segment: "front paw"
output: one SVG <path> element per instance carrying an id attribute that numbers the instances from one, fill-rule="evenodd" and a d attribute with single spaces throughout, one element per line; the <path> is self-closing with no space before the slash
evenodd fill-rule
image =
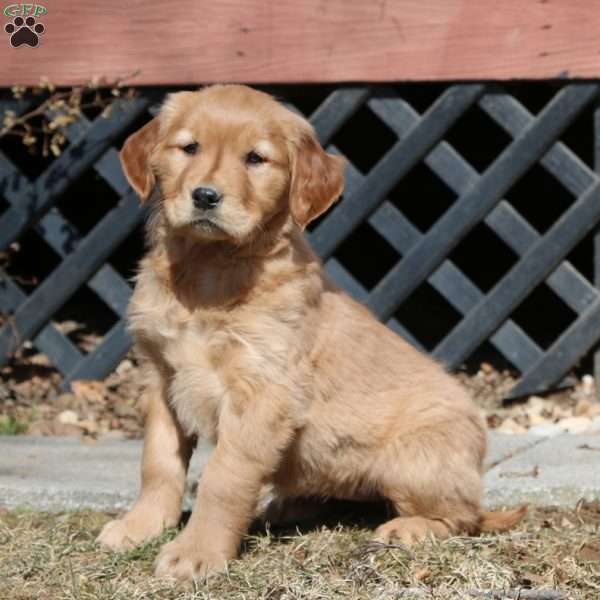
<path id="1" fill-rule="evenodd" d="M 130 513 L 121 518 L 108 522 L 104 527 L 97 538 L 97 543 L 106 548 L 118 551 L 122 551 L 131 549 L 161 534 L 165 527 L 171 525 L 150 515 L 134 515 Z"/>
<path id="2" fill-rule="evenodd" d="M 156 560 L 155 567 L 155 576 L 180 580 L 190 580 L 204 577 L 212 573 L 222 571 L 226 568 L 227 557 L 223 554 L 204 548 L 202 543 L 187 539 L 183 534 L 163 547 Z"/>

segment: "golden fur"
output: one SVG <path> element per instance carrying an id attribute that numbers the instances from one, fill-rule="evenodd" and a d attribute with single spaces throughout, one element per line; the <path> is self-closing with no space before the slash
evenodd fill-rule
<path id="1" fill-rule="evenodd" d="M 187 465 L 197 435 L 211 440 L 216 445 L 199 484 L 196 510 L 179 536 L 163 548 L 157 560 L 156 573 L 185 579 L 218 569 L 237 554 L 240 540 L 271 494 L 278 502 L 299 497 L 332 497 L 344 499 L 387 499 L 400 515 L 377 529 L 376 538 L 386 541 L 396 538 L 408 543 L 432 533 L 438 536 L 511 527 L 524 512 L 484 513 L 481 508 L 481 472 L 486 443 L 484 423 L 463 389 L 437 364 L 408 345 L 329 281 L 303 237 L 301 229 L 338 199 L 343 187 L 343 163 L 321 149 L 309 124 L 265 94 L 245 87 L 228 85 L 170 95 L 159 116 L 127 140 L 121 154 L 125 174 L 144 202 L 158 188 L 155 212 L 149 226 L 149 250 L 142 262 L 130 308 L 131 327 L 144 360 L 147 391 L 144 401 L 146 424 L 140 497 L 130 512 L 105 527 L 98 540 L 116 549 L 138 544 L 179 523 Z M 218 207 L 199 211 L 190 199 L 192 190 L 201 185 L 215 187 L 223 196 Z M 264 162 L 248 156 L 257 152 Z"/>

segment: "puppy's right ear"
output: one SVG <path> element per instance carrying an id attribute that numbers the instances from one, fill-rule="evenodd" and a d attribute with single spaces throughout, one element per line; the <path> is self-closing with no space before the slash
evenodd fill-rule
<path id="1" fill-rule="evenodd" d="M 150 165 L 150 156 L 158 141 L 159 125 L 158 118 L 154 118 L 139 130 L 127 138 L 119 154 L 123 170 L 127 179 L 131 186 L 138 194 L 142 202 L 148 200 L 155 185 L 155 178 Z"/>
<path id="2" fill-rule="evenodd" d="M 317 140 L 312 130 L 305 130 L 296 143 L 293 152 L 295 156 L 292 169 L 290 191 L 290 209 L 294 220 L 301 229 L 328 209 L 341 195 L 344 185 L 344 160 L 339 156 L 327 154 Z"/>

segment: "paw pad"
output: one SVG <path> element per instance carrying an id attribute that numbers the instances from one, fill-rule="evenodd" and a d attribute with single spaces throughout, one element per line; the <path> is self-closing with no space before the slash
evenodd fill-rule
<path id="1" fill-rule="evenodd" d="M 32 15 L 24 19 L 18 16 L 13 19 L 12 23 L 5 24 L 4 31 L 10 35 L 10 44 L 15 48 L 23 45 L 27 45 L 34 48 L 38 46 L 39 42 L 39 36 L 45 32 L 45 26 L 41 23 L 36 23 L 36 20 Z"/>

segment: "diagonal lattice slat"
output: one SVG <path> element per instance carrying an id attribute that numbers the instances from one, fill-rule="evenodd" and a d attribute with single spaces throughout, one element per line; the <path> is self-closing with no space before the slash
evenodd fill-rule
<path id="1" fill-rule="evenodd" d="M 321 143 L 326 144 L 365 102 L 369 96 L 370 90 L 364 86 L 357 88 L 346 88 L 338 90 L 329 95 L 325 101 L 314 112 L 310 118 L 311 123 L 313 126 Z"/>
<path id="2" fill-rule="evenodd" d="M 530 224 L 505 200 L 501 200 L 498 204 L 483 220 L 498 236 L 501 240 L 517 254 L 522 255 L 540 236 Z M 423 161 L 458 195 L 462 194 L 480 178 L 479 173 L 446 142 L 442 141 Z M 541 164 L 548 167 L 555 176 L 575 195 L 580 195 L 597 177 L 571 152 L 560 141 L 541 159 Z M 568 261 L 564 261 L 548 279 L 548 284 L 575 312 L 581 312 L 596 298 L 599 293 Z M 397 97 L 385 100 L 375 99 L 369 104 L 375 113 L 401 136 L 415 121 L 418 117 L 417 113 L 405 102 Z M 495 102 L 511 101 L 509 113 L 521 106 L 509 96 L 495 94 Z M 510 133 L 516 135 L 534 120 L 529 118 L 524 122 L 511 129 Z M 480 105 L 489 107 L 489 95 L 485 94 L 480 101 Z M 572 169 L 562 169 L 566 160 Z M 554 166 L 557 159 L 562 168 Z M 569 175 L 575 171 L 578 176 L 574 177 Z"/>
<path id="3" fill-rule="evenodd" d="M 51 362 L 63 373 L 83 358 L 77 347 L 49 321 L 33 339 L 33 343 L 43 352 L 47 355 Z M 0 188 L 5 198 L 11 203 L 15 203 L 17 195 L 25 181 L 18 169 L 0 152 Z M 4 313 L 11 315 L 19 305 L 26 300 L 26 294 L 5 274 L 0 271 L 0 309 Z M 0 110 L 5 111 L 10 111 L 19 116 L 31 107 L 30 102 L 8 100 L 0 103 Z"/>
<path id="4" fill-rule="evenodd" d="M 72 251 L 80 241 L 81 237 L 76 228 L 63 217 L 57 207 L 52 207 L 40 221 L 35 224 L 34 229 L 60 257 L 64 257 Z M 89 287 L 113 310 L 120 316 L 124 316 L 130 292 L 129 286 L 114 270 L 110 265 L 104 265 L 88 283 Z M 19 195 L 15 193 L 8 187 L 4 195 L 10 204 L 14 205 L 19 202 Z M 124 195 L 128 190 L 127 183 L 116 187 L 116 191 Z M 2 157 L 5 163 L 17 173 L 17 168 L 5 157 Z M 96 163 L 96 169 L 101 172 L 99 167 L 101 163 Z M 115 155 L 117 151 L 111 150 Z"/>
<path id="5" fill-rule="evenodd" d="M 468 313 L 484 295 L 451 261 L 446 260 L 427 281 L 437 290 L 462 314 Z M 369 219 L 369 223 L 401 254 L 406 254 L 423 236 L 390 201 L 385 201 Z M 492 343 L 519 369 L 524 370 L 528 368 L 541 357 L 543 351 L 518 327 L 509 319 L 491 339 Z M 347 171 L 348 184 L 354 188 L 363 177 L 350 164 Z M 392 327 L 415 345 L 419 346 L 404 328 L 401 329 L 397 326 Z M 368 300 L 368 294 L 366 291 L 356 298 L 363 302 Z M 349 288 L 349 281 L 338 281 L 344 288 Z"/>
<path id="6" fill-rule="evenodd" d="M 479 174 L 446 142 L 440 142 L 423 161 L 454 191 L 459 195 L 464 192 L 478 180 Z M 482 299 L 483 293 L 447 259 L 432 275 L 428 280 L 462 315 L 466 314 Z M 523 372 L 541 357 L 542 350 L 509 318 L 489 340 L 516 366 Z M 396 208 L 385 202 L 369 220 L 383 236 L 402 254 L 406 254 L 422 236 Z M 401 136 L 418 118 L 417 112 L 401 99 L 392 97 L 388 99 L 374 99 L 369 103 L 375 113 Z M 489 225 L 489 219 L 498 212 L 514 211 L 503 201 L 484 221 Z M 517 217 L 517 225 L 522 221 Z"/>
<path id="7" fill-rule="evenodd" d="M 499 156 L 475 185 L 467 190 L 435 224 L 419 243 L 378 285 L 369 298 L 368 306 L 379 316 L 385 318 L 442 262 L 445 257 L 458 243 L 498 202 L 511 185 L 544 154 L 550 145 L 597 94 L 598 85 L 590 84 L 586 86 L 569 86 L 560 91 L 546 107 L 535 123 L 520 134 Z"/>
<path id="8" fill-rule="evenodd" d="M 125 355 L 131 344 L 131 338 L 124 329 L 120 320 L 92 353 L 84 357 L 70 341 L 50 324 L 46 325 L 38 337 L 33 340 L 64 375 L 63 387 L 67 387 L 72 379 L 77 377 L 106 375 L 110 370 L 110 366 L 102 371 L 92 369 L 89 374 L 84 366 L 97 363 L 99 357 L 110 356 L 112 361 Z M 124 318 L 131 291 L 130 287 L 109 264 L 104 264 L 87 283 L 91 290 L 97 294 L 117 315 Z M 68 222 L 60 213 L 56 207 L 52 207 L 33 228 L 63 258 L 78 245 L 80 236 L 75 227 Z M 129 191 L 129 187 L 120 168 L 117 152 L 110 147 L 94 164 L 95 169 L 119 195 L 123 195 Z M 12 312 L 27 297 L 5 276 L 5 286 L 0 286 L 0 304 L 4 310 Z M 79 121 L 67 129 L 67 138 L 71 141 L 76 141 L 82 138 L 93 125 L 83 116 Z M 17 168 L 4 156 L 2 166 L 5 177 L 10 181 L 18 181 L 21 177 Z M 7 185 L 3 195 L 14 206 L 20 199 L 20 186 Z M 6 295 L 10 287 L 12 302 Z"/>
<path id="9" fill-rule="evenodd" d="M 554 382 L 567 372 L 578 359 L 594 347 L 599 341 L 598 323 L 600 319 L 600 297 L 588 307 L 588 308 L 559 338 L 540 359 L 523 377 L 511 391 L 509 398 L 517 398 L 528 394 L 531 389 L 538 391 L 547 391 Z"/>
<path id="10" fill-rule="evenodd" d="M 519 303 L 540 282 L 557 266 L 565 254 L 591 230 L 600 217 L 600 181 L 592 185 L 564 214 L 555 224 L 544 237 L 537 241 L 506 276 L 501 279 L 492 290 L 469 314 L 439 346 L 434 355 L 451 365 L 456 366 L 494 330 Z"/>
<path id="11" fill-rule="evenodd" d="M 47 355 L 51 362 L 63 373 L 67 371 L 80 361 L 83 357 L 75 345 L 51 323 L 47 323 L 33 339 L 34 345 Z M 27 298 L 26 294 L 5 274 L 0 271 L 0 308 L 3 313 L 11 315 Z M 8 317 L 8 324 L 12 327 L 12 317 Z M 18 340 L 19 333 L 15 331 L 15 335 Z"/>
<path id="12" fill-rule="evenodd" d="M 65 375 L 62 385 L 63 389 L 68 389 L 71 381 L 79 379 L 88 379 L 101 378 L 109 374 L 112 369 L 112 364 L 125 356 L 132 344 L 132 338 L 128 332 L 124 321 L 127 305 L 132 292 L 128 283 L 120 276 L 110 264 L 104 264 L 87 284 L 121 318 L 104 336 L 102 340 L 92 351 L 79 361 L 70 366 Z M 114 148 L 109 148 L 95 164 L 94 169 L 121 197 L 128 193 L 129 186 L 121 170 L 118 154 Z M 143 219 L 144 213 L 140 207 L 138 222 Z M 81 124 L 90 126 L 84 120 Z M 110 356 L 110 361 L 105 360 Z"/>
<path id="13" fill-rule="evenodd" d="M 541 236 L 503 199 L 483 221 L 510 247 L 521 256 Z M 479 174 L 446 142 L 442 142 L 425 158 L 425 163 L 455 192 L 460 195 L 479 178 Z M 542 358 L 542 351 L 524 332 L 508 318 L 489 339 L 510 362 L 525 372 Z M 577 313 L 581 313 L 598 295 L 598 291 L 565 260 L 546 280 L 550 288 Z M 448 286 L 461 286 L 453 293 L 441 286 L 437 286 L 435 279 L 445 271 L 448 260 L 428 280 L 463 314 L 467 314 L 484 296 L 456 269 L 447 274 Z M 416 112 L 403 100 L 393 96 L 385 99 L 372 99 L 369 104 L 375 113 L 400 135 L 418 118 Z M 594 179 L 595 175 L 588 176 L 588 170 L 578 158 L 558 143 L 541 162 L 552 166 L 554 157 L 558 155 L 562 167 L 566 159 L 574 163 L 576 176 L 568 181 L 573 192 L 582 188 L 578 184 L 583 178 L 586 182 Z M 384 212 L 379 219 L 379 231 L 389 242 L 394 236 L 403 239 L 399 229 L 409 227 L 408 221 L 398 222 L 401 215 L 384 204 L 371 219 Z M 508 100 L 512 109 L 516 103 L 511 97 L 495 95 L 495 104 Z M 555 169 L 562 179 L 569 179 L 569 170 Z M 480 100 L 480 104 L 489 104 L 486 95 Z M 522 127 L 516 127 L 510 132 L 516 134 Z M 404 254 L 409 248 L 397 248 Z"/>
<path id="14" fill-rule="evenodd" d="M 39 331 L 51 316 L 99 267 L 110 255 L 113 248 L 123 240 L 140 221 L 140 213 L 134 192 L 129 192 L 99 223 L 78 246 L 36 289 L 17 309 L 9 322 L 0 329 L 0 365 L 5 363 L 7 359 L 18 347 L 21 339 L 27 339 Z"/>
<path id="15" fill-rule="evenodd" d="M 84 136 L 69 148 L 32 184 L 25 183 L 25 179 L 22 175 L 19 181 L 11 180 L 10 185 L 19 189 L 19 201 L 14 203 L 0 218 L 0 249 L 5 249 L 18 238 L 20 234 L 38 218 L 50 209 L 55 198 L 66 190 L 70 183 L 76 179 L 99 158 L 110 145 L 113 139 L 139 116 L 149 106 L 149 101 L 143 98 L 124 103 L 120 102 L 113 112 L 111 118 L 98 117 Z M 5 180 L 4 164 L 0 161 L 0 179 Z"/>
<path id="16" fill-rule="evenodd" d="M 328 258 L 344 238 L 348 236 L 363 219 L 368 216 L 400 179 L 404 175 L 412 168 L 478 98 L 484 92 L 484 86 L 474 84 L 453 87 L 444 92 L 418 123 L 403 139 L 398 141 L 375 166 L 369 175 L 369 179 L 345 198 L 323 221 L 310 237 L 311 242 L 317 253 L 324 259 Z"/>

